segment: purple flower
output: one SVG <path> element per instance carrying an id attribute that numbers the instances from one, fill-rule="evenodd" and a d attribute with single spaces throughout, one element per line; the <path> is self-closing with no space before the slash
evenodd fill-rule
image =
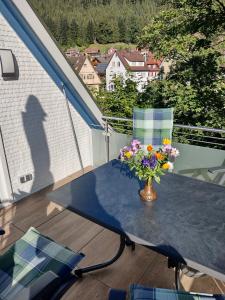
<path id="1" fill-rule="evenodd" d="M 141 147 L 141 142 L 139 140 L 135 139 L 133 141 L 132 139 L 131 146 L 132 150 L 135 154 Z"/>
<path id="2" fill-rule="evenodd" d="M 148 158 L 144 157 L 142 160 L 142 162 L 141 162 L 144 167 L 150 167 L 150 162 Z"/>
<path id="3" fill-rule="evenodd" d="M 150 159 L 150 168 L 153 169 L 156 167 L 157 163 L 157 159 L 155 155 L 152 155 Z"/>
<path id="4" fill-rule="evenodd" d="M 172 147 L 169 143 L 168 145 L 164 145 L 162 149 L 162 152 L 167 154 L 171 154 L 170 153 L 172 149 Z"/>
<path id="5" fill-rule="evenodd" d="M 144 167 L 148 167 L 152 169 L 154 169 L 157 163 L 157 160 L 155 155 L 154 155 L 149 158 L 145 157 L 141 160 L 143 161 L 141 162 Z"/>

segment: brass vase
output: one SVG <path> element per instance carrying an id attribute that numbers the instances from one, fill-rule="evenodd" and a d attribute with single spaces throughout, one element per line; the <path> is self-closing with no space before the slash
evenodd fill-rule
<path id="1" fill-rule="evenodd" d="M 155 201 L 157 198 L 157 194 L 153 187 L 152 181 L 146 181 L 144 188 L 144 189 L 141 190 L 140 193 L 141 200 L 151 202 L 151 201 Z"/>

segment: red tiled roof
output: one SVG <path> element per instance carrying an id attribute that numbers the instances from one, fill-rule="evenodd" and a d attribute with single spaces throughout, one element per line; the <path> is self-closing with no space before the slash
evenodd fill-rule
<path id="1" fill-rule="evenodd" d="M 129 71 L 134 72 L 142 72 L 147 71 L 149 70 L 147 65 L 146 64 L 143 66 L 130 66 L 127 61 L 126 59 L 128 59 L 130 61 L 127 57 L 128 57 L 127 52 L 123 51 L 119 51 L 121 52 L 116 52 L 116 53 L 126 69 Z M 133 62 L 138 61 L 136 62 L 140 62 L 140 60 L 132 60 Z M 131 56 L 133 57 L 131 58 L 138 57 L 134 55 L 135 56 Z M 144 62 L 144 57 L 142 61 L 141 59 L 141 62 Z"/>
<path id="2" fill-rule="evenodd" d="M 88 54 L 93 54 L 100 53 L 100 49 L 96 48 L 88 48 L 83 51 Z"/>
<path id="3" fill-rule="evenodd" d="M 124 50 L 120 51 L 121 55 L 125 57 L 128 61 L 133 62 L 144 62 L 145 60 L 144 61 L 144 57 L 139 51 L 133 50 L 135 51 L 129 51 Z"/>
<path id="4" fill-rule="evenodd" d="M 159 68 L 160 64 L 161 66 L 162 60 L 154 58 L 154 55 L 150 52 L 149 52 L 146 63 L 148 64 L 146 65 L 157 65 Z"/>

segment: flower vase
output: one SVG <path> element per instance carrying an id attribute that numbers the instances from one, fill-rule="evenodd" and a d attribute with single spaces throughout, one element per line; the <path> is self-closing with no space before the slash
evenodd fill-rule
<path id="1" fill-rule="evenodd" d="M 151 181 L 147 180 L 145 183 L 144 189 L 141 190 L 140 193 L 141 200 L 151 202 L 151 201 L 155 201 L 157 198 L 157 194 L 153 187 L 152 180 Z"/>

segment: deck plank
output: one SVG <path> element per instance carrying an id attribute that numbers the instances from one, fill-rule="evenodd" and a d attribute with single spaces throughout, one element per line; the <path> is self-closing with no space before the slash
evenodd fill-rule
<path id="1" fill-rule="evenodd" d="M 128 246 L 125 250 L 121 257 L 112 265 L 102 270 L 91 273 L 93 277 L 101 281 L 106 285 L 114 288 L 125 289 L 127 288 L 129 284 L 133 283 L 138 281 L 145 271 L 147 267 L 151 265 L 155 258 L 156 253 L 151 251 L 150 250 L 138 245 L 137 244 L 134 252 Z M 86 254 L 86 257 L 88 257 L 81 262 L 81 266 L 85 266 L 97 263 L 102 262 L 113 257 L 115 254 L 119 246 L 119 236 L 116 234 L 107 230 L 105 230 L 101 233 L 85 247 L 81 250 Z"/>
<path id="2" fill-rule="evenodd" d="M 104 229 L 102 227 L 83 218 L 67 210 L 65 210 L 50 220 L 46 222 L 37 228 L 40 232 L 50 237 L 56 241 L 67 246 L 75 251 L 79 251 L 91 240 L 99 233 Z"/>
<path id="3" fill-rule="evenodd" d="M 102 283 L 94 279 L 93 279 L 91 275 L 86 275 L 84 279 L 79 279 L 67 292 L 62 298 L 62 300 L 76 300 L 74 299 L 81 300 L 108 300 L 108 296 L 109 288 Z"/>
<path id="4" fill-rule="evenodd" d="M 24 234 L 23 231 L 22 231 L 17 228 L 12 224 L 8 224 L 4 226 L 5 234 L 2 236 L 0 236 L 0 254 L 2 254 L 6 249 L 7 248 L 13 243 L 17 240 Z"/>

